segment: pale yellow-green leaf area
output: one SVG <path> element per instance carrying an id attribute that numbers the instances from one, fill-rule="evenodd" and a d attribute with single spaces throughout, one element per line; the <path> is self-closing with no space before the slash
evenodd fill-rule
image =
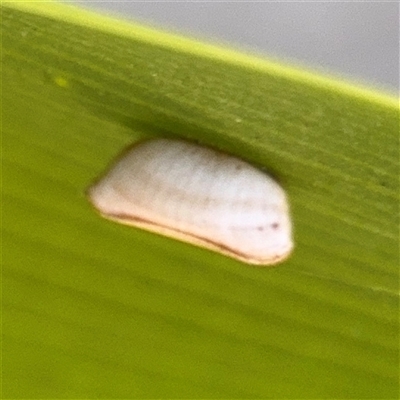
<path id="1" fill-rule="evenodd" d="M 2 223 L 3 331 L 2 378 L 4 398 L 288 398 L 394 399 L 399 391 L 399 109 L 395 98 L 251 56 L 157 31 L 53 2 L 2 2 Z M 128 144 L 150 137 L 183 138 L 214 147 L 240 157 L 275 176 L 288 195 L 294 227 L 295 249 L 291 258 L 274 268 L 255 268 L 204 249 L 105 220 L 96 213 L 86 199 L 85 190 Z"/>

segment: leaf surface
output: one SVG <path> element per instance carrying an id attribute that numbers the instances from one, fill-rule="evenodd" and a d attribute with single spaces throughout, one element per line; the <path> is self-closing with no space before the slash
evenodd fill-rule
<path id="1" fill-rule="evenodd" d="M 396 398 L 399 390 L 399 313 L 399 112 L 397 99 L 264 60 L 127 23 L 58 3 L 2 3 L 2 148 L 3 334 L 3 398 Z M 295 251 L 288 261 L 275 268 L 252 268 L 212 252 L 101 219 L 84 198 L 86 188 L 127 145 L 148 137 L 181 137 L 207 144 L 243 158 L 274 175 L 289 193 L 295 230 Z"/>

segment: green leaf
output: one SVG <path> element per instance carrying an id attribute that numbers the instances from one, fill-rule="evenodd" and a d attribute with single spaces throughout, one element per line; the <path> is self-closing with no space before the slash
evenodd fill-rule
<path id="1" fill-rule="evenodd" d="M 399 111 L 397 99 L 261 59 L 138 26 L 60 4 L 44 2 L 2 3 L 2 150 L 3 332 L 3 398 L 397 398 L 399 387 L 398 325 L 399 297 Z M 296 247 L 291 259 L 275 268 L 252 268 L 212 252 L 99 218 L 85 198 L 85 189 L 128 144 L 140 139 L 158 136 L 192 139 L 242 157 L 276 176 L 287 191 L 292 208 Z"/>

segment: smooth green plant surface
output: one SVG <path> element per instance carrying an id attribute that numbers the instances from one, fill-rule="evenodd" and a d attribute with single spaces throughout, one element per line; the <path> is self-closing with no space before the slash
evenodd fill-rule
<path id="1" fill-rule="evenodd" d="M 396 99 L 248 56 L 140 27 L 63 5 L 46 3 L 2 3 L 2 111 L 3 377 L 3 398 L 398 398 L 399 225 L 399 111 Z M 161 136 L 189 138 L 239 156 L 272 173 L 286 188 L 292 208 L 296 248 L 291 258 L 276 268 L 253 268 L 206 250 L 104 220 L 95 213 L 84 196 L 85 189 L 127 145 L 144 138 Z"/>

